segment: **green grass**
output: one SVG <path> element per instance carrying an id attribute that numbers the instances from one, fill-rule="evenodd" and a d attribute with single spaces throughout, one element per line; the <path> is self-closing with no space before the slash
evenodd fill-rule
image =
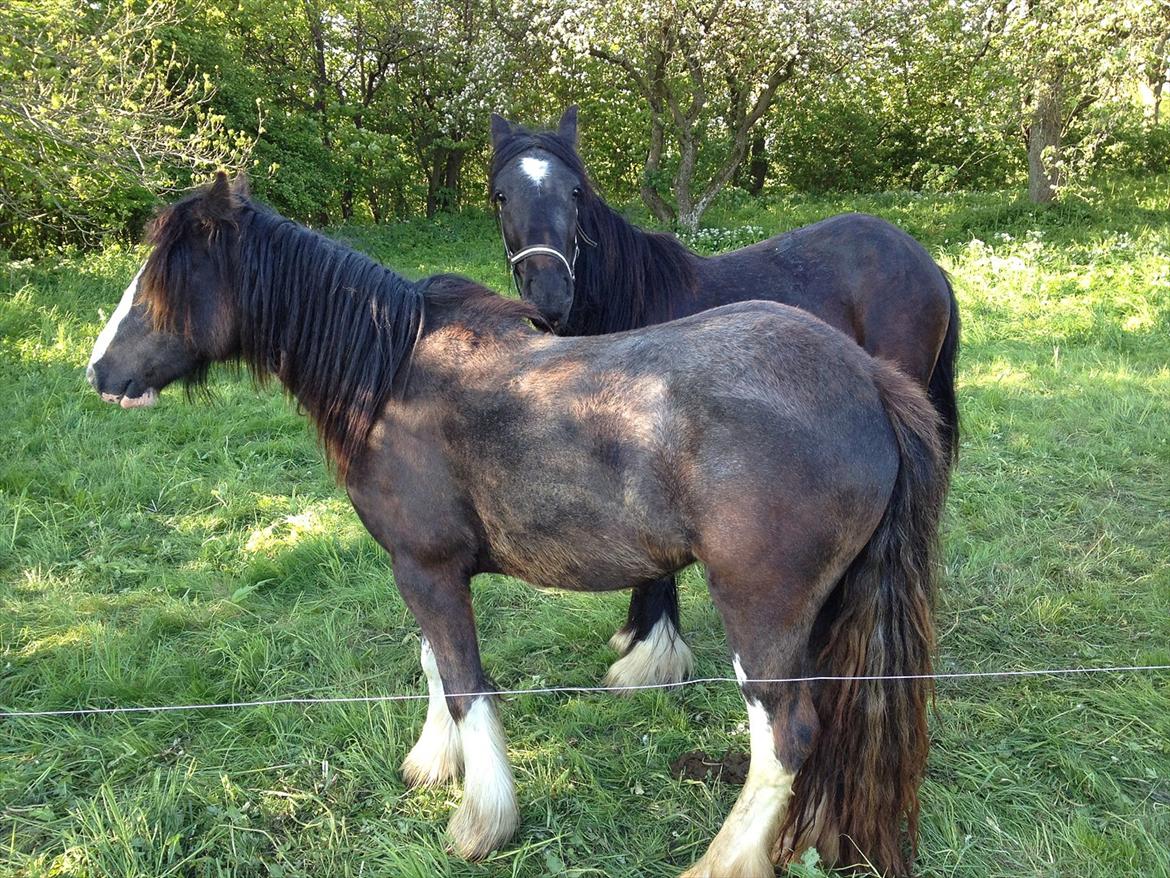
<path id="1" fill-rule="evenodd" d="M 154 409 L 123 413 L 101 403 L 81 375 L 104 308 L 111 311 L 142 254 L 116 248 L 82 256 L 0 266 L 0 388 L 0 707 L 37 709 L 422 691 L 416 628 L 393 588 L 389 565 L 326 472 L 308 426 L 276 391 L 256 393 L 246 378 L 220 374 L 212 405 L 170 390 Z M 963 455 L 948 504 L 939 668 L 948 671 L 1170 662 L 1170 184 L 1165 178 L 1121 185 L 1100 202 L 1036 211 L 1011 192 L 723 203 L 710 216 L 726 244 L 854 208 L 884 215 L 915 234 L 953 274 L 964 317 L 960 398 L 965 424 Z M 668 764 L 682 752 L 746 747 L 745 714 L 735 687 L 701 686 L 621 700 L 601 695 L 508 698 L 503 709 L 524 823 L 516 842 L 480 866 L 447 855 L 442 830 L 457 790 L 405 791 L 396 769 L 422 722 L 421 703 L 268 708 L 142 716 L 0 720 L 0 875 L 39 876 L 539 876 L 652 876 L 672 874 L 703 851 L 734 799 L 736 787 L 673 779 Z M 923 874 L 945 876 L 1161 876 L 1170 874 L 1170 675 L 946 682 L 940 685 L 918 861 Z M 482 577 L 473 585 L 486 665 L 501 687 L 595 684 L 613 658 L 604 641 L 624 618 L 624 596 L 540 593 L 502 577 Z M 412 276 L 455 269 L 505 290 L 509 283 L 490 218 L 472 214 L 384 228 L 344 230 L 347 239 Z M 728 673 L 723 634 L 696 570 L 683 581 L 683 622 L 703 676 Z"/>

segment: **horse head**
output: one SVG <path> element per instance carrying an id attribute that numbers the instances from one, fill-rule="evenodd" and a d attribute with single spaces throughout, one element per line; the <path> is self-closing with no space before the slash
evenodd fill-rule
<path id="1" fill-rule="evenodd" d="M 516 286 L 522 298 L 536 306 L 554 331 L 563 326 L 573 305 L 577 263 L 581 247 L 590 243 L 580 228 L 581 213 L 588 199 L 595 197 L 575 149 L 577 133 L 577 107 L 570 107 L 563 115 L 556 132 L 533 133 L 492 114 L 493 159 L 490 180 L 492 202 L 498 217 L 504 247 Z"/>
<path id="2" fill-rule="evenodd" d="M 159 391 L 176 380 L 200 381 L 210 363 L 234 356 L 238 335 L 238 314 L 233 301 L 234 259 L 239 231 L 238 213 L 247 199 L 246 184 L 242 177 L 232 184 L 221 171 L 212 183 L 161 211 L 151 223 L 147 238 L 154 248 L 125 291 L 120 302 L 95 343 L 86 372 L 89 383 L 107 401 L 128 408 L 148 406 L 157 402 Z"/>

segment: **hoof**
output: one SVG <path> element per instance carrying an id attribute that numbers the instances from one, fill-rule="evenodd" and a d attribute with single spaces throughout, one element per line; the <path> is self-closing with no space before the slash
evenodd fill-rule
<path id="1" fill-rule="evenodd" d="M 680 878 L 775 878 L 775 869 L 769 857 L 757 855 L 752 856 L 742 852 L 727 852 L 731 855 L 725 858 L 709 850 L 703 857 L 680 876 Z"/>
<path id="2" fill-rule="evenodd" d="M 647 637 L 634 643 L 625 655 L 611 666 L 604 680 L 604 685 L 617 688 L 620 694 L 631 694 L 638 687 L 679 683 L 691 676 L 694 664 L 692 652 L 674 626 L 668 620 L 662 619 L 656 624 Z M 624 632 L 619 631 L 614 639 Z"/>
<path id="3" fill-rule="evenodd" d="M 409 787 L 438 785 L 458 778 L 463 766 L 463 747 L 460 728 L 449 712 L 444 695 L 443 686 L 431 648 L 424 638 L 421 653 L 422 664 L 427 677 L 429 691 L 427 715 L 418 739 L 401 766 L 404 781 Z"/>
<path id="4" fill-rule="evenodd" d="M 514 798 L 493 803 L 494 807 L 486 808 L 466 798 L 451 817 L 448 829 L 453 851 L 467 860 L 481 860 L 507 843 L 515 833 L 519 825 L 519 814 Z"/>
<path id="5" fill-rule="evenodd" d="M 506 843 L 513 835 L 519 824 L 519 814 L 511 770 L 506 757 L 506 744 L 502 728 L 491 699 L 480 697 L 474 701 L 462 720 L 460 730 L 462 738 L 465 769 L 463 800 L 451 819 L 448 828 L 453 848 L 458 855 L 471 860 L 481 859 Z"/>

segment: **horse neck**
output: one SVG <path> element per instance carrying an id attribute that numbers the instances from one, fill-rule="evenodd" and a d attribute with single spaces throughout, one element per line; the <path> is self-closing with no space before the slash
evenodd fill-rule
<path id="1" fill-rule="evenodd" d="M 662 322 L 687 313 L 686 306 L 694 290 L 697 257 L 670 235 L 645 231 L 629 222 L 598 197 L 592 227 L 589 231 L 597 245 L 582 242 L 577 273 L 577 303 L 569 317 L 566 333 L 576 335 L 602 334 L 623 331 Z"/>
<path id="2" fill-rule="evenodd" d="M 242 356 L 263 380 L 265 374 L 275 375 L 316 423 L 321 439 L 342 477 L 393 391 L 401 367 L 408 361 L 423 320 L 423 298 L 417 286 L 365 256 L 280 217 L 257 214 L 241 248 L 237 293 L 240 301 Z"/>

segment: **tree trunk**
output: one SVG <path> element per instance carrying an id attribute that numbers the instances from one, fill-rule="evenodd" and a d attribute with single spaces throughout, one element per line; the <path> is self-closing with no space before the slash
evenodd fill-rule
<path id="1" fill-rule="evenodd" d="M 426 204 L 426 216 L 430 218 L 434 217 L 438 209 L 439 167 L 439 159 L 433 156 L 427 176 L 428 180 Z"/>
<path id="2" fill-rule="evenodd" d="M 1058 80 L 1048 80 L 1041 83 L 1028 132 L 1029 199 L 1035 204 L 1047 204 L 1053 200 L 1062 181 L 1062 176 L 1059 168 L 1062 121 L 1060 106 L 1060 88 Z"/>
<path id="3" fill-rule="evenodd" d="M 327 92 L 331 87 L 326 64 L 324 31 L 319 10 L 311 6 L 307 0 L 302 3 L 310 34 L 314 67 L 313 80 L 314 95 L 313 106 L 319 120 L 322 144 L 326 153 L 331 152 L 332 148 L 327 99 Z M 329 225 L 329 214 L 326 208 L 322 207 L 313 212 L 318 227 Z"/>
<path id="4" fill-rule="evenodd" d="M 461 176 L 462 165 L 466 154 L 461 148 L 447 151 L 443 181 L 442 204 L 441 210 L 450 211 L 457 210 L 460 202 Z"/>
<path id="5" fill-rule="evenodd" d="M 1154 48 L 1147 68 L 1148 72 L 1147 77 L 1153 100 L 1152 113 L 1152 124 L 1158 126 L 1160 119 L 1160 109 L 1165 82 L 1170 75 L 1167 50 L 1170 39 L 1170 32 L 1160 38 Z M 1170 18 L 1165 25 L 1170 29 Z"/>
<path id="6" fill-rule="evenodd" d="M 767 157 L 765 136 L 761 132 L 752 139 L 748 169 L 747 191 L 754 196 L 759 195 L 763 190 L 769 170 L 769 165 Z"/>
<path id="7" fill-rule="evenodd" d="M 640 190 L 643 202 L 659 222 L 668 223 L 674 218 L 673 210 L 653 186 L 654 178 L 661 169 L 661 162 L 664 145 L 664 131 L 661 119 L 658 115 L 653 115 L 650 136 L 650 144 L 645 165 L 645 170 Z"/>
<path id="8" fill-rule="evenodd" d="M 674 178 L 673 185 L 678 222 L 681 227 L 693 232 L 697 230 L 702 211 L 695 203 L 693 192 L 694 175 L 697 158 L 697 146 L 691 130 L 683 130 L 679 135 L 680 157 L 679 166 Z"/>

